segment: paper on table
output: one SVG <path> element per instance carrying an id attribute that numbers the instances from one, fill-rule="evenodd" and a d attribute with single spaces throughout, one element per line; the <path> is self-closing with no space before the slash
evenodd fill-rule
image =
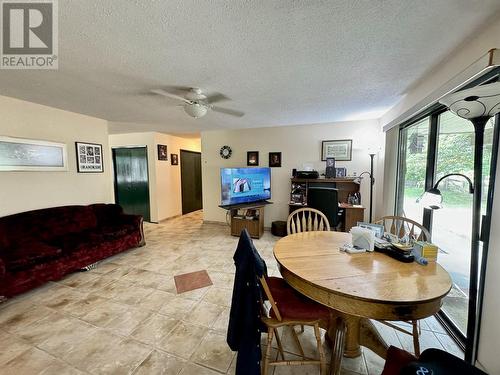
<path id="1" fill-rule="evenodd" d="M 375 236 L 373 231 L 369 229 L 355 226 L 351 228 L 350 232 L 352 236 L 352 242 L 353 246 L 364 249 L 368 251 L 374 251 Z"/>

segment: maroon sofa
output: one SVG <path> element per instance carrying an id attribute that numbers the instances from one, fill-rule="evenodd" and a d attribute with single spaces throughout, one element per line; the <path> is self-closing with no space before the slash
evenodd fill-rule
<path id="1" fill-rule="evenodd" d="M 67 274 L 80 270 L 98 261 L 125 250 L 145 245 L 142 216 L 124 214 L 121 206 L 112 204 L 94 204 L 87 206 L 66 206 L 43 209 L 20 213 L 0 218 L 0 297 L 11 297 L 36 287 L 50 280 L 59 280 Z"/>

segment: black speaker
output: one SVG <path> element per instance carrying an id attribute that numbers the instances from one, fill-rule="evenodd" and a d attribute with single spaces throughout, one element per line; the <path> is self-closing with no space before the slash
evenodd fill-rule
<path id="1" fill-rule="evenodd" d="M 319 177 L 319 173 L 316 171 L 297 171 L 297 178 L 314 179 L 320 178 Z"/>
<path id="2" fill-rule="evenodd" d="M 294 179 L 297 175 L 297 169 L 293 168 L 295 169 L 292 169 L 292 177 L 294 177 Z"/>

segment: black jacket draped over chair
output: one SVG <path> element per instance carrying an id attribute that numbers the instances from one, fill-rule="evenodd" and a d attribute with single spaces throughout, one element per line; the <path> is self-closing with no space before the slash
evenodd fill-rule
<path id="1" fill-rule="evenodd" d="M 236 269 L 229 323 L 227 337 L 227 342 L 233 351 L 237 351 L 236 375 L 251 375 L 260 374 L 260 364 L 262 355 L 260 345 L 261 333 L 265 327 L 261 320 L 261 302 L 263 294 L 258 278 L 267 275 L 267 266 L 256 250 L 246 228 L 241 233 L 238 245 L 233 258 L 235 262 Z"/>

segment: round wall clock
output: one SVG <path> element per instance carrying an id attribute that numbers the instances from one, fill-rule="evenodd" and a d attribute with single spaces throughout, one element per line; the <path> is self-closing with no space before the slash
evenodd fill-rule
<path id="1" fill-rule="evenodd" d="M 229 159 L 231 157 L 232 151 L 230 147 L 226 145 L 222 147 L 221 146 L 220 152 L 220 156 L 225 159 Z"/>

